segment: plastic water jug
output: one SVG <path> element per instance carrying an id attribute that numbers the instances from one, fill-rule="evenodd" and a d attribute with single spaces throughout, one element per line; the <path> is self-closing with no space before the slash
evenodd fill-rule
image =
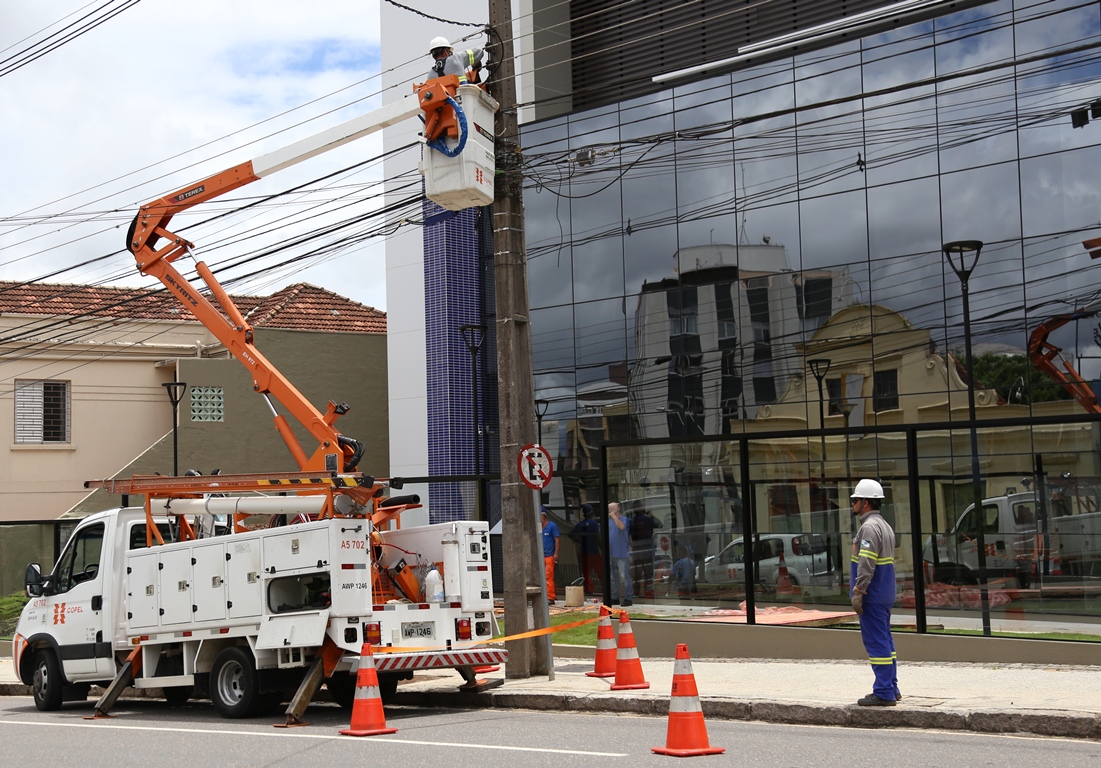
<path id="1" fill-rule="evenodd" d="M 434 566 L 427 574 L 425 578 L 425 594 L 427 602 L 444 602 L 445 596 L 442 577 Z"/>

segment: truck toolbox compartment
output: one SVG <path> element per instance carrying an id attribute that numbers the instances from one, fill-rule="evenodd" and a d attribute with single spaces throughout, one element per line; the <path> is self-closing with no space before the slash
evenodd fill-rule
<path id="1" fill-rule="evenodd" d="M 330 611 L 315 612 L 269 617 L 261 624 L 256 643 L 257 649 L 275 649 L 306 646 L 319 647 L 323 642 Z"/>

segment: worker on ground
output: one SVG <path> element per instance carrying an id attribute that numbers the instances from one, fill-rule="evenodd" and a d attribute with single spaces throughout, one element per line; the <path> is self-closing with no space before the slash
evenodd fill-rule
<path id="1" fill-rule="evenodd" d="M 548 508 L 542 504 L 541 509 L 542 537 L 544 561 L 546 580 L 547 599 L 549 604 L 553 604 L 556 599 L 555 580 L 555 567 L 558 561 L 560 540 L 559 530 L 556 524 L 548 519 Z"/>
<path id="2" fill-rule="evenodd" d="M 896 588 L 894 564 L 894 531 L 879 512 L 884 496 L 882 485 L 869 478 L 858 482 L 851 497 L 853 514 L 859 516 L 860 526 L 853 541 L 850 571 L 850 596 L 852 606 L 859 618 L 862 640 L 874 673 L 873 692 L 857 701 L 859 706 L 895 706 L 901 697 L 897 681 L 897 658 L 890 628 L 891 611 L 896 599 Z"/>
<path id="3" fill-rule="evenodd" d="M 441 77 L 448 75 L 455 75 L 459 77 L 460 84 L 470 83 L 475 84 L 479 82 L 480 71 L 483 65 L 484 49 L 480 48 L 473 48 L 460 51 L 456 53 L 446 38 L 436 37 L 430 43 L 430 54 L 434 60 L 434 64 L 428 75 L 429 79 Z"/>

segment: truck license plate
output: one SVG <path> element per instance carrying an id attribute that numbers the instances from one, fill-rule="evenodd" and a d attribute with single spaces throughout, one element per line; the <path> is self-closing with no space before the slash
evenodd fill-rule
<path id="1" fill-rule="evenodd" d="M 434 636 L 434 622 L 409 622 L 401 624 L 402 635 L 403 639 L 432 639 Z"/>

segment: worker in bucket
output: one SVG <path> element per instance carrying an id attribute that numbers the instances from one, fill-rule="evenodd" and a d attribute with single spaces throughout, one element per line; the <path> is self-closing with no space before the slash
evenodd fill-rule
<path id="1" fill-rule="evenodd" d="M 480 48 L 473 48 L 455 52 L 450 42 L 445 37 L 436 37 L 430 43 L 429 53 L 435 62 L 428 74 L 429 79 L 452 75 L 458 76 L 460 84 L 470 83 L 475 84 L 479 82 L 480 71 L 483 65 L 484 49 Z"/>
<path id="2" fill-rule="evenodd" d="M 896 599 L 896 588 L 894 564 L 894 531 L 879 512 L 885 494 L 880 483 L 870 479 L 862 479 L 857 484 L 851 497 L 853 514 L 859 517 L 860 526 L 853 540 L 850 573 L 850 595 L 852 607 L 858 615 L 862 640 L 874 673 L 873 692 L 857 701 L 859 706 L 895 706 L 901 697 L 897 681 L 897 659 L 890 627 L 891 611 Z"/>

